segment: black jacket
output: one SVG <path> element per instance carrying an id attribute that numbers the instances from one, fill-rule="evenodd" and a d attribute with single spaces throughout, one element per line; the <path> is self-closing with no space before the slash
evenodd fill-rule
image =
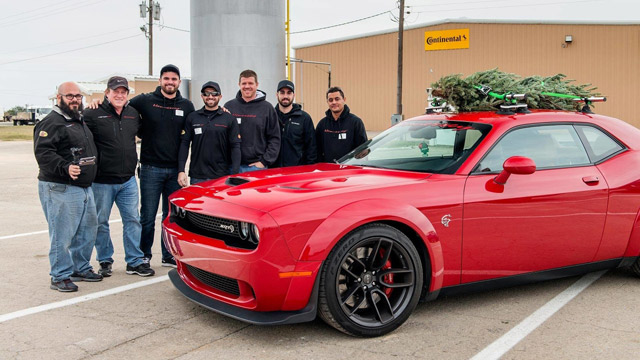
<path id="1" fill-rule="evenodd" d="M 159 85 L 154 92 L 137 95 L 128 103 L 140 113 L 142 126 L 138 136 L 142 139 L 140 160 L 142 164 L 163 168 L 177 168 L 179 147 L 186 117 L 195 110 L 191 101 L 182 97 L 178 90 L 175 98 L 168 100 L 162 93 Z"/>
<path id="2" fill-rule="evenodd" d="M 69 166 L 79 159 L 74 159 L 71 148 L 82 148 L 80 157 L 86 157 L 97 156 L 97 152 L 91 132 L 82 119 L 75 119 L 70 117 L 55 106 L 52 111 L 41 121 L 34 126 L 34 152 L 39 168 L 38 180 L 84 187 L 90 187 L 96 175 L 97 165 L 86 165 L 81 167 L 81 173 L 76 180 L 72 180 L 68 173 Z"/>
<path id="3" fill-rule="evenodd" d="M 318 124 L 316 130 L 316 134 L 318 154 L 318 162 L 334 162 L 368 140 L 364 124 L 360 118 L 350 112 L 349 106 L 345 105 L 343 111 L 337 120 L 334 120 L 332 113 L 330 109 L 326 111 L 325 116 Z"/>
<path id="4" fill-rule="evenodd" d="M 102 104 L 96 110 L 84 110 L 84 119 L 93 136 L 98 152 L 98 172 L 94 182 L 110 184 L 122 184 L 134 176 L 138 158 L 135 138 L 140 128 L 140 115 L 133 107 L 126 105 L 119 116 L 109 101 L 105 98 Z"/>
<path id="5" fill-rule="evenodd" d="M 278 119 L 274 108 L 270 103 L 266 101 L 266 94 L 258 89 L 256 98 L 248 102 L 245 102 L 239 90 L 235 99 L 229 101 L 224 105 L 238 121 L 242 141 L 241 146 L 241 165 L 247 165 L 254 162 L 259 161 L 266 166 L 270 166 L 276 162 L 280 148 L 280 131 L 278 123 Z"/>
<path id="6" fill-rule="evenodd" d="M 188 176 L 199 179 L 212 179 L 228 175 L 230 170 L 234 174 L 238 172 L 241 158 L 240 146 L 239 127 L 235 118 L 220 108 L 216 111 L 206 111 L 204 107 L 188 115 L 185 124 L 185 133 L 182 138 L 179 156 L 178 172 L 184 172 L 189 151 L 189 147 L 191 143 L 191 157 Z"/>
<path id="7" fill-rule="evenodd" d="M 302 110 L 300 104 L 293 104 L 291 111 L 285 114 L 281 112 L 277 104 L 275 109 L 278 116 L 281 132 L 281 146 L 280 153 L 276 162 L 277 166 L 291 166 L 313 164 L 316 162 L 317 155 L 315 133 L 313 122 L 309 114 Z"/>

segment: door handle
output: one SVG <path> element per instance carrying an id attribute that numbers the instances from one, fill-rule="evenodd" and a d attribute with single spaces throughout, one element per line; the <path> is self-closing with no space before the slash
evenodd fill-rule
<path id="1" fill-rule="evenodd" d="M 582 180 L 583 182 L 589 185 L 594 185 L 598 183 L 599 183 L 599 177 L 597 176 L 585 176 L 587 177 L 583 177 Z"/>

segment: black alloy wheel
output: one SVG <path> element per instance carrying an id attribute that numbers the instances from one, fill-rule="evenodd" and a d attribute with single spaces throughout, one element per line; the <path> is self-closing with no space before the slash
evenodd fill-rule
<path id="1" fill-rule="evenodd" d="M 401 325 L 407 319 L 418 303 L 423 282 L 423 271 L 417 250 L 404 233 L 386 224 L 369 224 L 346 235 L 336 246 L 329 255 L 321 277 L 319 315 L 330 325 L 348 334 L 358 336 L 380 336 L 392 331 Z"/>

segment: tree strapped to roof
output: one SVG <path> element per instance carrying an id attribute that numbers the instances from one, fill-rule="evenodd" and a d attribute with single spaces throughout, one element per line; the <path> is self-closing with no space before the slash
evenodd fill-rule
<path id="1" fill-rule="evenodd" d="M 514 106 L 520 101 L 522 105 L 526 104 L 528 108 L 535 109 L 577 110 L 590 113 L 589 105 L 595 101 L 606 101 L 605 97 L 596 97 L 601 94 L 595 92 L 596 88 L 590 84 L 576 85 L 571 83 L 575 80 L 565 79 L 567 75 L 559 74 L 548 77 L 534 76 L 522 78 L 518 75 L 499 71 L 498 68 L 474 73 L 464 78 L 459 74 L 444 76 L 432 85 L 432 95 L 445 101 L 459 112 L 480 111 L 489 111 L 499 109 L 501 105 L 507 105 Z M 439 103 L 431 105 L 436 106 L 441 105 L 442 101 L 435 100 Z M 580 110 L 581 102 L 585 102 L 584 107 Z"/>

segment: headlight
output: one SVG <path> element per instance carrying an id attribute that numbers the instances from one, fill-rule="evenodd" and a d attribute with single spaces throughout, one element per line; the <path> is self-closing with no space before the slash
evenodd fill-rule
<path id="1" fill-rule="evenodd" d="M 259 233 L 258 229 L 256 225 L 251 223 L 240 221 L 239 224 L 239 235 L 242 240 L 250 242 L 254 244 L 258 244 L 259 240 Z"/>
<path id="2" fill-rule="evenodd" d="M 252 228 L 252 234 L 256 244 L 259 242 L 260 238 L 259 230 L 255 224 L 252 224 L 251 230 Z"/>
<path id="3" fill-rule="evenodd" d="M 247 240 L 250 235 L 250 224 L 246 222 L 240 222 L 239 234 L 242 240 Z"/>
<path id="4" fill-rule="evenodd" d="M 170 211 L 170 216 L 174 218 L 185 218 L 186 214 L 186 210 L 172 203 L 171 202 Z"/>

